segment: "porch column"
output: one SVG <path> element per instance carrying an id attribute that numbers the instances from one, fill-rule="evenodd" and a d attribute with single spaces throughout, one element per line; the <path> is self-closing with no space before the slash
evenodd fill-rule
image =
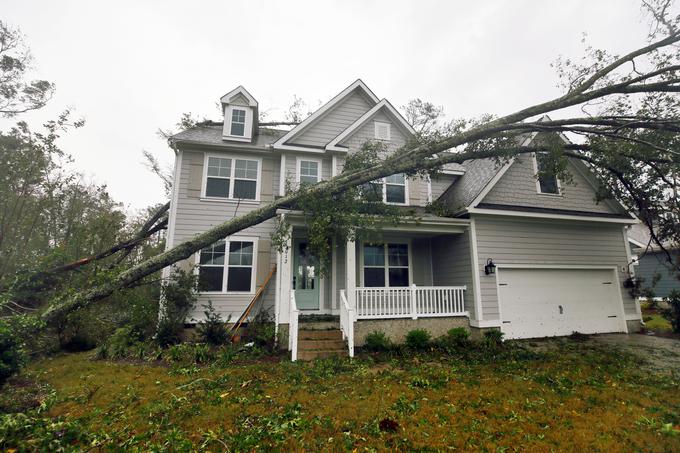
<path id="1" fill-rule="evenodd" d="M 289 324 L 290 304 L 290 300 L 291 284 L 292 280 L 291 276 L 292 260 L 292 239 L 289 237 L 284 251 L 280 253 L 280 259 L 279 257 L 280 266 L 277 270 L 280 272 L 279 303 L 279 314 L 278 318 L 280 324 Z"/>
<path id="2" fill-rule="evenodd" d="M 349 305 L 353 308 L 356 308 L 356 246 L 354 241 L 347 241 L 345 254 L 346 258 L 345 275 L 346 273 L 346 293 Z"/>

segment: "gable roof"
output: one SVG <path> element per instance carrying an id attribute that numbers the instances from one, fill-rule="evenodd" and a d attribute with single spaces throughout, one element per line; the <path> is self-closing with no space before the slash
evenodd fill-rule
<path id="1" fill-rule="evenodd" d="M 273 144 L 275 149 L 290 149 L 297 150 L 300 145 L 292 145 L 288 144 L 292 139 L 306 129 L 311 125 L 321 118 L 335 106 L 350 95 L 356 90 L 363 92 L 374 105 L 380 102 L 378 98 L 367 86 L 361 79 L 358 79 L 351 84 L 299 124 L 292 129 Z"/>
<path id="2" fill-rule="evenodd" d="M 252 95 L 240 84 L 238 87 L 228 93 L 224 95 L 220 98 L 221 103 L 224 104 L 228 103 L 231 99 L 240 94 L 242 96 L 246 99 L 250 107 L 257 107 L 258 103 Z"/>
<path id="3" fill-rule="evenodd" d="M 382 110 L 387 116 L 392 118 L 395 124 L 403 130 L 408 135 L 415 135 L 414 129 L 392 105 L 385 99 L 383 99 L 368 111 L 326 145 L 326 150 L 341 151 L 348 151 L 347 147 L 340 145 L 341 142 L 348 138 L 362 126 Z"/>
<path id="4" fill-rule="evenodd" d="M 466 161 L 461 164 L 466 170 L 465 175 L 457 179 L 439 198 L 445 200 L 456 211 L 463 211 L 469 208 L 482 207 L 481 204 L 488 194 L 515 162 L 514 156 L 503 165 L 499 165 L 496 159 L 490 158 Z M 595 176 L 590 171 L 587 165 L 574 158 L 575 169 L 596 189 L 597 181 Z M 635 217 L 630 215 L 627 209 L 615 200 L 604 200 L 612 209 L 627 213 L 622 217 L 636 219 Z M 538 136 L 538 131 L 518 136 L 518 141 L 522 147 L 528 145 Z M 564 134 L 558 133 L 560 138 L 566 143 L 572 143 Z M 537 122 L 550 120 L 550 116 L 544 115 Z M 530 209 L 525 207 L 521 209 Z"/>

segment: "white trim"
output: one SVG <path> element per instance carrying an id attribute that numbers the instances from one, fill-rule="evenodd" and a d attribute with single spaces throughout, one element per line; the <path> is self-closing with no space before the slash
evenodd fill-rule
<path id="1" fill-rule="evenodd" d="M 304 150 L 307 148 L 297 147 L 289 146 L 284 144 L 303 130 L 309 125 L 342 100 L 357 88 L 361 88 L 364 92 L 374 103 L 378 103 L 379 99 L 375 95 L 365 84 L 361 79 L 358 79 L 351 84 L 299 124 L 278 140 L 272 145 L 276 149 Z"/>
<path id="2" fill-rule="evenodd" d="M 556 183 L 557 193 L 543 192 L 540 185 L 540 180 L 538 176 L 539 171 L 538 166 L 537 157 L 536 153 L 531 153 L 535 181 L 537 194 L 544 196 L 559 197 L 563 197 L 560 179 L 555 175 L 554 175 Z"/>
<path id="3" fill-rule="evenodd" d="M 249 155 L 243 155 L 227 153 L 212 153 L 204 152 L 203 172 L 201 192 L 201 201 L 221 201 L 247 203 L 259 203 L 260 201 L 262 162 L 262 157 Z M 242 160 L 257 161 L 258 164 L 255 199 L 241 199 L 230 197 L 212 197 L 206 196 L 206 192 L 208 164 L 208 159 L 212 157 L 232 160 L 231 166 L 229 190 L 229 195 L 233 195 L 235 184 L 235 160 L 237 159 Z M 243 178 L 236 178 L 237 179 L 245 179 Z"/>
<path id="4" fill-rule="evenodd" d="M 481 321 L 483 320 L 483 316 L 481 296 L 481 288 L 480 273 L 478 251 L 477 244 L 476 223 L 473 217 L 470 222 L 469 235 L 470 244 L 473 285 L 474 291 L 473 295 L 474 299 L 475 311 L 476 320 Z"/>
<path id="5" fill-rule="evenodd" d="M 338 175 L 337 166 L 337 155 L 333 154 L 332 157 L 331 177 L 334 177 Z"/>
<path id="6" fill-rule="evenodd" d="M 632 315 L 628 314 L 625 318 L 626 321 L 636 320 L 637 321 L 642 321 L 642 317 L 641 314 L 636 314 Z"/>
<path id="7" fill-rule="evenodd" d="M 628 226 L 624 226 L 622 229 L 622 233 L 623 237 L 625 253 L 626 253 L 627 266 L 628 274 L 632 279 L 635 275 L 635 271 L 634 266 L 639 265 L 638 257 L 636 256 L 634 261 L 631 255 L 630 244 L 629 245 L 630 238 L 628 238 Z M 634 303 L 636 311 L 636 315 L 638 319 L 642 320 L 642 316 L 640 302 L 639 298 L 633 298 Z"/>
<path id="8" fill-rule="evenodd" d="M 295 179 L 297 184 L 299 185 L 301 176 L 301 161 L 312 162 L 317 163 L 318 175 L 317 183 L 322 181 L 322 159 L 302 156 L 296 156 L 296 172 Z"/>
<path id="9" fill-rule="evenodd" d="M 432 203 L 433 200 L 432 187 L 431 177 L 429 175 L 426 177 L 427 185 L 427 203 Z"/>
<path id="10" fill-rule="evenodd" d="M 388 142 L 391 141 L 391 123 L 382 121 L 374 121 L 374 136 L 375 140 L 384 141 Z M 381 131 L 381 127 L 385 128 L 386 133 L 384 138 L 379 137 Z"/>
<path id="11" fill-rule="evenodd" d="M 471 214 L 483 214 L 509 216 L 519 217 L 538 218 L 564 220 L 571 220 L 592 222 L 618 223 L 623 224 L 632 224 L 639 223 L 639 221 L 634 219 L 610 218 L 606 217 L 586 216 L 559 214 L 538 213 L 518 211 L 490 209 L 470 207 L 466 211 Z"/>
<path id="12" fill-rule="evenodd" d="M 286 166 L 286 158 L 285 153 L 281 153 L 280 160 L 280 171 L 279 192 L 279 196 L 285 196 L 285 183 L 287 175 Z"/>
<path id="13" fill-rule="evenodd" d="M 225 244 L 225 255 L 223 267 L 224 271 L 223 274 L 222 291 L 198 291 L 197 295 L 250 295 L 256 292 L 257 267 L 259 244 L 259 237 L 251 236 L 230 236 L 215 242 L 223 241 Z M 230 246 L 231 242 L 253 242 L 253 259 L 251 267 L 251 287 L 250 291 L 227 291 L 227 285 L 228 275 Z M 195 275 L 199 275 L 201 249 L 194 253 L 194 263 L 195 261 L 194 271 Z"/>
<path id="14" fill-rule="evenodd" d="M 572 265 L 550 264 L 537 264 L 531 263 L 529 264 L 496 264 L 496 275 L 497 297 L 499 312 L 499 317 L 502 322 L 502 301 L 498 289 L 499 273 L 503 268 L 510 269 L 561 269 L 568 270 L 591 269 L 608 270 L 612 271 L 614 280 L 617 284 L 615 286 L 617 290 L 620 312 L 620 319 L 623 332 L 628 333 L 628 329 L 626 321 L 626 316 L 624 303 L 621 291 L 621 282 L 619 276 L 619 267 L 608 265 Z"/>
<path id="15" fill-rule="evenodd" d="M 640 242 L 635 239 L 634 239 L 627 235 L 626 234 L 628 242 L 632 243 L 636 248 L 646 248 L 647 246 L 647 245 Z"/>
<path id="16" fill-rule="evenodd" d="M 251 142 L 252 140 L 254 108 L 238 105 L 233 105 L 225 104 L 224 109 L 223 134 L 223 139 L 232 141 Z M 245 112 L 244 127 L 244 135 L 231 135 L 232 115 L 234 110 L 240 110 Z"/>
<path id="17" fill-rule="evenodd" d="M 332 249 L 331 264 L 332 268 L 331 273 L 331 310 L 337 310 L 336 306 L 337 304 L 337 249 L 337 243 L 334 237 L 332 240 Z"/>
<path id="18" fill-rule="evenodd" d="M 479 328 L 491 328 L 496 327 L 500 328 L 501 324 L 500 320 L 485 320 L 487 321 L 481 320 L 471 319 L 469 320 L 471 328 L 472 327 Z"/>
<path id="19" fill-rule="evenodd" d="M 183 151 L 178 150 L 175 162 L 175 166 L 173 176 L 170 211 L 168 217 L 168 226 L 166 244 L 166 250 L 170 250 L 174 245 L 175 226 L 177 213 L 177 207 L 179 195 L 179 189 L 182 160 Z"/>
<path id="20" fill-rule="evenodd" d="M 494 176 L 487 184 L 482 190 L 473 200 L 470 204 L 468 210 L 477 206 L 486 196 L 492 189 L 495 185 L 502 177 L 508 170 L 515 160 L 515 158 L 511 158 Z"/>
<path id="21" fill-rule="evenodd" d="M 239 93 L 243 95 L 248 101 L 250 107 L 257 107 L 258 103 L 252 95 L 240 84 L 238 87 L 226 94 L 221 97 L 220 100 L 223 104 L 229 103 L 229 100 Z"/>
<path id="22" fill-rule="evenodd" d="M 339 146 L 339 143 L 346 139 L 378 112 L 378 111 L 385 107 L 397 121 L 408 134 L 415 135 L 415 131 L 413 128 L 393 106 L 385 98 L 377 104 L 358 119 L 342 132 L 326 145 L 326 150 L 348 152 L 347 148 Z"/>
<path id="23" fill-rule="evenodd" d="M 401 184 L 391 183 L 387 183 L 386 178 L 388 177 L 382 178 L 383 203 L 391 205 L 398 205 L 402 206 L 409 205 L 410 201 L 409 183 L 409 179 L 406 174 L 403 174 L 404 178 L 404 192 L 405 198 L 403 203 L 397 202 L 387 202 L 387 185 L 401 186 Z"/>

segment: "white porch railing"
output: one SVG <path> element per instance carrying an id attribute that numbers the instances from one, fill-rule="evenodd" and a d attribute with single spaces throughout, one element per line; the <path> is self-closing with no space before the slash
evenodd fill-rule
<path id="1" fill-rule="evenodd" d="M 289 333 L 288 331 L 289 341 L 289 349 L 291 352 L 291 361 L 297 361 L 298 343 L 298 326 L 299 310 L 296 305 L 295 290 L 291 290 L 290 299 L 289 327 Z"/>
<path id="2" fill-rule="evenodd" d="M 340 297 L 341 301 L 340 306 L 340 325 L 343 337 L 343 339 L 347 341 L 349 353 L 349 357 L 354 357 L 354 332 L 355 310 L 351 307 L 348 301 L 344 290 L 340 290 Z"/>
<path id="3" fill-rule="evenodd" d="M 409 287 L 390 288 L 382 287 L 356 287 L 356 319 L 412 318 L 425 317 L 460 316 L 468 316 L 464 303 L 464 294 L 467 286 L 449 286 L 443 287 L 435 286 L 419 287 L 413 285 Z"/>

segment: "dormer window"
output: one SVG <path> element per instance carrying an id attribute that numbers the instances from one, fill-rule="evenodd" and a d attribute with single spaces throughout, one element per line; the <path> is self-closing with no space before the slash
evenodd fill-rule
<path id="1" fill-rule="evenodd" d="M 240 86 L 221 97 L 220 100 L 223 110 L 224 115 L 223 120 L 223 139 L 227 141 L 250 142 L 257 135 L 258 127 L 257 121 L 258 113 L 258 103 L 244 87 Z"/>
<path id="2" fill-rule="evenodd" d="M 390 123 L 375 121 L 375 140 L 390 141 Z"/>
<path id="3" fill-rule="evenodd" d="M 231 118 L 231 134 L 229 135 L 236 136 L 241 136 L 241 137 L 245 135 L 246 115 L 246 110 L 243 109 L 233 108 Z"/>

